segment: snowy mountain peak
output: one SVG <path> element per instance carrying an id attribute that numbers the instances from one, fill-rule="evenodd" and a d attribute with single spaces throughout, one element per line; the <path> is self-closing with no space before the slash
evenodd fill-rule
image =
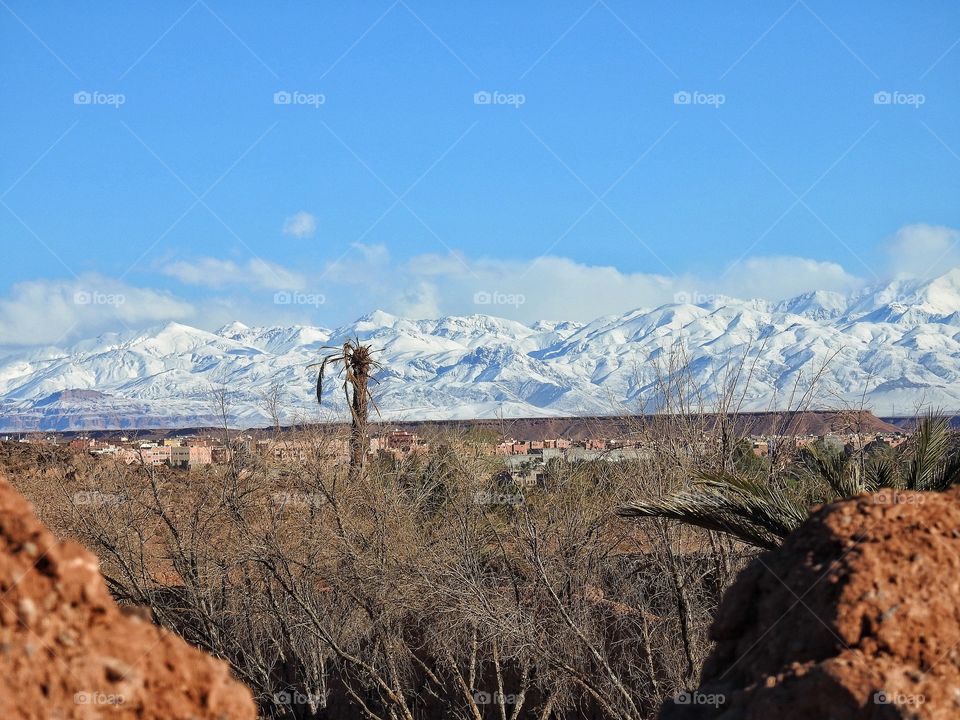
<path id="1" fill-rule="evenodd" d="M 918 304 L 922 310 L 946 316 L 960 310 L 960 267 L 945 274 L 930 281 L 917 289 L 914 298 L 907 298 L 913 300 L 913 304 Z"/>
<path id="2" fill-rule="evenodd" d="M 243 334 L 251 329 L 250 327 L 238 321 L 234 321 L 223 326 L 215 331 L 215 334 L 224 337 L 231 338 L 235 336 Z"/>
<path id="3" fill-rule="evenodd" d="M 806 293 L 776 304 L 773 309 L 777 312 L 790 313 L 818 320 L 830 319 L 840 317 L 846 310 L 849 304 L 849 297 L 836 292 L 820 290 Z"/>
<path id="4" fill-rule="evenodd" d="M 683 355 L 695 390 L 709 403 L 734 374 L 730 364 L 749 359 L 751 386 L 742 389 L 744 410 L 784 409 L 792 396 L 826 364 L 812 405 L 831 408 L 865 399 L 877 415 L 924 405 L 948 411 L 960 409 L 960 269 L 928 281 L 899 278 L 883 286 L 845 295 L 820 290 L 777 303 L 715 298 L 705 304 L 672 304 L 599 318 L 589 323 L 542 321 L 529 325 L 485 314 L 413 321 L 378 310 L 334 331 L 308 326 L 249 327 L 237 321 L 212 332 L 173 322 L 136 333 L 111 333 L 64 348 L 35 349 L 0 360 L 0 429 L 199 425 L 210 422 L 210 388 L 227 384 L 232 388 L 231 404 L 236 425 L 264 424 L 263 399 L 276 384 L 283 388 L 288 419 L 319 417 L 313 396 L 314 375 L 308 368 L 329 346 L 357 337 L 376 346 L 383 367 L 375 393 L 384 418 L 424 419 L 621 413 L 653 409 L 659 373 Z"/>
<path id="5" fill-rule="evenodd" d="M 378 309 L 362 316 L 352 324 L 353 326 L 363 330 L 387 327 L 392 327 L 396 322 L 400 318 L 384 311 Z"/>

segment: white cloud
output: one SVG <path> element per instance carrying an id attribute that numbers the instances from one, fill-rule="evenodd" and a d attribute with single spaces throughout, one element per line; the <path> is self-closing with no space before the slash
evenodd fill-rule
<path id="1" fill-rule="evenodd" d="M 175 278 L 186 284 L 197 285 L 214 288 L 221 288 L 232 285 L 241 285 L 258 289 L 283 290 L 300 290 L 306 287 L 306 280 L 304 275 L 258 258 L 251 259 L 245 264 L 238 264 L 233 261 L 207 257 L 189 261 L 178 261 L 167 264 L 160 268 L 162 273 Z"/>
<path id="2" fill-rule="evenodd" d="M 441 310 L 442 304 L 438 295 L 437 287 L 429 282 L 418 282 L 406 288 L 396 300 L 398 314 L 412 318 L 430 318 L 442 316 Z"/>
<path id="3" fill-rule="evenodd" d="M 381 244 L 372 245 L 368 245 L 361 243 L 354 243 L 350 246 L 359 252 L 367 263 L 383 263 L 389 260 L 389 252 L 385 245 Z"/>
<path id="4" fill-rule="evenodd" d="M 556 319 L 589 320 L 601 315 L 623 311 L 642 306 L 653 306 L 672 301 L 677 285 L 677 280 L 650 273 L 624 273 L 613 267 L 585 265 L 563 257 L 546 257 L 531 261 L 518 261 L 491 259 L 470 260 L 454 255 L 439 256 L 425 255 L 412 259 L 407 267 L 413 276 L 428 280 L 438 288 L 434 296 L 443 299 L 443 312 L 494 314 L 529 321 L 540 319 Z"/>
<path id="5" fill-rule="evenodd" d="M 233 320 L 259 324 L 309 323 L 331 325 L 349 322 L 376 308 L 413 318 L 482 313 L 531 322 L 542 319 L 589 321 L 601 316 L 684 301 L 702 302 L 721 295 L 743 299 L 783 300 L 814 289 L 845 293 L 862 288 L 867 283 L 835 262 L 792 256 L 751 257 L 728 267 L 725 273 L 711 277 L 689 274 L 676 277 L 646 272 L 625 272 L 613 266 L 592 265 L 557 256 L 528 259 L 472 258 L 456 252 L 419 255 L 402 262 L 392 258 L 387 246 L 355 244 L 350 252 L 314 272 L 299 272 L 257 258 L 244 263 L 209 257 L 169 263 L 160 271 L 190 285 L 206 288 L 201 313 L 166 292 L 136 288 L 92 274 L 77 281 L 33 281 L 15 286 L 7 298 L 0 298 L 0 345 L 33 345 L 60 341 L 61 335 L 80 336 L 165 320 L 194 317 L 207 330 Z M 935 263 L 934 275 L 960 264 L 956 249 L 960 233 L 952 228 L 912 224 L 901 229 L 884 245 L 899 274 L 920 274 Z M 317 293 L 325 298 L 322 304 L 279 303 L 251 290 Z M 91 293 L 87 304 L 76 302 L 75 293 Z"/>
<path id="6" fill-rule="evenodd" d="M 891 272 L 896 275 L 929 278 L 941 274 L 945 267 L 960 265 L 960 231 L 949 227 L 918 223 L 901 227 L 887 243 L 886 249 L 889 256 Z"/>
<path id="7" fill-rule="evenodd" d="M 378 305 L 394 313 L 413 317 L 478 313 L 504 316 L 527 322 L 543 319 L 588 321 L 605 314 L 613 314 L 680 301 L 702 302 L 718 295 L 751 299 L 781 300 L 811 290 L 824 289 L 845 292 L 861 286 L 863 282 L 837 264 L 798 257 L 755 257 L 731 267 L 723 277 L 708 279 L 689 274 L 675 277 L 652 273 L 626 273 L 614 267 L 583 264 L 565 257 L 543 257 L 534 261 L 489 259 L 470 260 L 455 254 L 436 255 L 428 254 L 413 258 L 403 266 L 386 273 L 369 266 L 367 272 L 380 278 L 370 285 L 381 289 Z"/>
<path id="8" fill-rule="evenodd" d="M 300 238 L 305 238 L 313 236 L 316 230 L 316 218 L 311 214 L 305 211 L 301 211 L 285 219 L 282 230 L 285 235 Z"/>
<path id="9" fill-rule="evenodd" d="M 133 287 L 122 282 L 95 274 L 87 274 L 72 280 L 36 280 L 19 283 L 13 286 L 8 296 L 0 298 L 0 345 L 23 346 L 61 343 L 69 339 L 94 335 L 105 330 L 118 331 L 164 321 L 186 319 L 194 313 L 191 305 L 165 292 Z"/>
<path id="10" fill-rule="evenodd" d="M 843 293 L 859 288 L 864 284 L 861 279 L 848 273 L 842 266 L 836 263 L 792 256 L 750 257 L 730 267 L 722 278 L 716 284 L 725 294 L 746 299 L 760 298 L 774 300 L 788 299 L 813 290 L 828 290 Z"/>

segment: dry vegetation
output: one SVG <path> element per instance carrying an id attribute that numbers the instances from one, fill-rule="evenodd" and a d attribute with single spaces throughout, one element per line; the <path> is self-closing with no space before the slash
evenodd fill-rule
<path id="1" fill-rule="evenodd" d="M 61 534 L 77 538 L 98 554 L 111 589 L 120 602 L 148 608 L 156 621 L 231 664 L 237 676 L 253 689 L 263 715 L 272 718 L 470 719 L 595 718 L 638 720 L 654 716 L 664 697 L 694 685 L 709 647 L 706 633 L 722 593 L 754 550 L 725 532 L 661 518 L 626 519 L 615 511 L 639 498 L 668 498 L 704 475 L 753 478 L 806 505 L 823 499 L 824 482 L 802 481 L 788 452 L 757 461 L 736 434 L 737 393 L 750 369 L 745 361 L 732 376 L 720 407 L 703 408 L 685 373 L 664 372 L 656 422 L 637 421 L 634 434 L 650 452 L 642 461 L 549 462 L 543 485 L 526 489 L 504 479 L 496 460 L 476 453 L 467 434 L 431 438 L 430 455 L 404 462 L 370 461 L 362 470 L 334 461 L 330 435 L 320 427 L 311 432 L 314 451 L 307 460 L 276 465 L 237 451 L 230 466 L 190 472 L 114 463 L 37 447 L 0 445 L 0 456 L 9 476 L 34 503 L 43 520 Z M 784 435 L 795 416 L 785 414 Z"/>
<path id="2" fill-rule="evenodd" d="M 7 471 L 53 529 L 81 540 L 99 555 L 110 587 L 120 601 L 150 608 L 155 620 L 232 665 L 238 677 L 254 689 L 263 714 L 270 717 L 471 718 L 649 718 L 664 695 L 690 685 L 708 649 L 704 634 L 722 591 L 741 562 L 731 543 L 720 535 L 661 521 L 638 523 L 619 519 L 612 510 L 636 494 L 639 478 L 684 478 L 691 463 L 710 461 L 706 454 L 655 455 L 649 463 L 552 463 L 543 487 L 519 488 L 500 481 L 492 460 L 472 453 L 465 437 L 433 443 L 430 456 L 410 463 L 375 462 L 356 479 L 324 451 L 329 438 L 317 432 L 314 457 L 303 463 L 267 467 L 259 458 L 238 456 L 231 466 L 198 473 L 118 464 L 53 452 L 25 457 L 22 445 L 4 448 Z"/>

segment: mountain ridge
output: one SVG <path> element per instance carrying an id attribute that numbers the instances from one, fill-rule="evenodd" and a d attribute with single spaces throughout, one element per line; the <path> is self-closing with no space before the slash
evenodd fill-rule
<path id="1" fill-rule="evenodd" d="M 312 397 L 313 371 L 307 368 L 329 347 L 356 338 L 378 349 L 383 369 L 378 375 L 377 401 L 386 420 L 413 420 L 602 415 L 655 411 L 657 378 L 685 357 L 691 382 L 710 410 L 740 362 L 750 368 L 750 385 L 737 390 L 739 408 L 758 412 L 792 408 L 816 376 L 820 376 L 809 407 L 823 409 L 864 405 L 879 415 L 909 414 L 922 406 L 955 412 L 960 404 L 960 268 L 926 281 L 898 278 L 886 285 L 849 294 L 815 291 L 779 302 L 714 297 L 703 303 L 678 302 L 601 317 L 587 323 L 541 320 L 530 324 L 483 314 L 414 320 L 377 310 L 334 329 L 302 325 L 251 327 L 236 320 L 212 332 L 174 321 L 129 333 L 108 333 L 61 348 L 34 348 L 0 359 L 0 430 L 69 429 L 146 426 L 203 425 L 218 417 L 211 396 L 219 387 L 228 391 L 230 423 L 251 426 L 267 422 L 264 400 L 274 386 L 280 388 L 288 420 L 338 419 L 343 409 L 342 395 L 333 394 L 331 407 L 318 409 Z"/>

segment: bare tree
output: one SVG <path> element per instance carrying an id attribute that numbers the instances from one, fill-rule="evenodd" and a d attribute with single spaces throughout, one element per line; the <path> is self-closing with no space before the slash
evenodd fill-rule
<path id="1" fill-rule="evenodd" d="M 373 358 L 373 352 L 370 346 L 360 344 L 359 339 L 344 343 L 341 349 L 324 357 L 319 366 L 316 388 L 317 403 L 322 405 L 323 387 L 327 366 L 339 366 L 344 379 L 342 386 L 351 415 L 350 456 L 350 477 L 355 480 L 364 472 L 366 457 L 369 445 L 368 424 L 369 407 L 372 403 L 376 407 L 369 390 L 369 384 L 373 379 L 370 373 L 380 366 Z"/>

